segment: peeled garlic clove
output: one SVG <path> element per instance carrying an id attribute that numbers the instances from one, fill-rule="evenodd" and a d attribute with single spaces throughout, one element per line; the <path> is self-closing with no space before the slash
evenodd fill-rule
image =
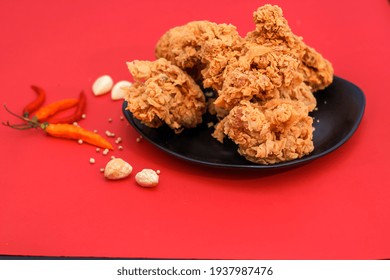
<path id="1" fill-rule="evenodd" d="M 113 79 L 108 75 L 104 75 L 96 79 L 92 86 L 92 90 L 94 94 L 94 95 L 99 96 L 97 95 L 102 95 L 107 93 L 112 89 L 113 85 Z"/>
<path id="2" fill-rule="evenodd" d="M 123 80 L 116 83 L 113 87 L 111 91 L 111 98 L 114 100 L 119 100 L 124 98 L 126 90 L 126 88 L 130 87 L 132 84 L 131 82 Z"/>

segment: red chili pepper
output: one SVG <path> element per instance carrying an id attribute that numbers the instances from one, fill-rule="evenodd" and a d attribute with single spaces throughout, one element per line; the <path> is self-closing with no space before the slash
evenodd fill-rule
<path id="1" fill-rule="evenodd" d="M 85 91 L 82 91 L 79 96 L 79 100 L 75 111 L 72 115 L 66 116 L 62 118 L 57 119 L 53 118 L 54 119 L 49 119 L 49 122 L 52 124 L 65 123 L 71 124 L 80 120 L 85 111 L 86 103 L 86 96 L 84 92 Z"/>
<path id="2" fill-rule="evenodd" d="M 44 102 L 46 98 L 46 94 L 44 90 L 41 88 L 34 85 L 32 85 L 31 88 L 35 91 L 37 95 L 36 99 L 35 99 L 24 107 L 23 112 L 23 116 L 25 117 L 29 117 L 29 115 L 40 107 Z"/>

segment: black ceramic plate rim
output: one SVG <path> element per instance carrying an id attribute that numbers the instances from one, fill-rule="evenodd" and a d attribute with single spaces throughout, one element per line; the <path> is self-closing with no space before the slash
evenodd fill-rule
<path id="1" fill-rule="evenodd" d="M 334 79 L 337 79 L 342 82 L 351 84 L 358 90 L 353 94 L 358 94 L 361 101 L 361 106 L 359 114 L 355 121 L 354 125 L 346 135 L 336 144 L 329 148 L 319 153 L 311 155 L 311 154 L 305 156 L 301 158 L 289 161 L 273 164 L 266 165 L 262 164 L 252 164 L 248 160 L 248 165 L 234 164 L 218 163 L 210 162 L 189 157 L 183 155 L 179 153 L 173 151 L 157 143 L 148 137 L 136 124 L 132 115 L 130 111 L 127 110 L 127 102 L 123 101 L 122 110 L 126 118 L 129 122 L 143 138 L 147 140 L 154 145 L 165 152 L 183 160 L 202 165 L 213 167 L 225 168 L 244 169 L 277 169 L 289 167 L 293 167 L 299 165 L 304 164 L 324 156 L 336 150 L 348 141 L 352 136 L 355 132 L 359 126 L 364 114 L 366 104 L 366 100 L 363 91 L 358 87 L 354 84 L 348 81 L 337 76 L 334 76 Z"/>

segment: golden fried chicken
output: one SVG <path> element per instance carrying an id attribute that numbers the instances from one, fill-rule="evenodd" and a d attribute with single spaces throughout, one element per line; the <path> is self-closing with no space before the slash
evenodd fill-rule
<path id="1" fill-rule="evenodd" d="M 166 32 L 159 40 L 156 46 L 155 53 L 157 58 L 165 58 L 182 69 L 188 72 L 196 81 L 200 81 L 204 80 L 200 73 L 204 69 L 206 77 L 212 79 L 219 75 L 221 71 L 208 73 L 209 63 L 221 65 L 221 69 L 227 64 L 228 56 L 242 40 L 237 31 L 235 26 L 228 24 L 219 24 L 207 21 L 193 21 L 181 26 L 174 27 Z M 212 48 L 213 59 L 211 62 L 203 53 L 203 48 Z"/>
<path id="2" fill-rule="evenodd" d="M 316 106 L 316 101 L 309 86 L 305 85 L 303 75 L 299 70 L 300 61 L 272 46 L 263 46 L 248 42 L 246 42 L 243 49 L 243 55 L 239 57 L 237 61 L 226 66 L 223 75 L 223 83 L 221 89 L 217 91 L 218 96 L 214 103 L 216 107 L 222 108 L 228 111 L 238 104 L 242 100 L 246 100 L 256 102 L 270 100 L 276 98 L 283 98 L 305 102 L 311 112 Z"/>
<path id="3" fill-rule="evenodd" d="M 310 153 L 314 148 L 312 139 L 313 135 L 312 118 L 308 115 L 317 106 L 313 92 L 327 87 L 333 80 L 333 66 L 315 50 L 305 44 L 301 38 L 293 33 L 278 6 L 266 5 L 257 9 L 252 15 L 256 28 L 243 38 L 238 33 L 235 26 L 228 24 L 219 24 L 207 21 L 195 21 L 170 29 L 161 37 L 156 46 L 155 53 L 158 60 L 154 62 L 138 61 L 127 64 L 136 81 L 127 93 L 128 108 L 134 116 L 149 126 L 156 127 L 166 123 L 178 133 L 185 128 L 194 127 L 202 121 L 202 114 L 208 109 L 209 113 L 216 115 L 219 121 L 212 136 L 222 143 L 226 136 L 238 145 L 238 152 L 250 161 L 262 164 L 271 164 L 300 158 Z M 206 100 L 197 83 L 212 90 L 213 94 Z"/>
<path id="4" fill-rule="evenodd" d="M 254 31 L 248 33 L 245 39 L 248 41 L 261 45 L 278 47 L 282 51 L 296 58 L 302 62 L 299 66 L 299 71 L 303 74 L 305 83 L 311 87 L 313 91 L 323 89 L 331 83 L 333 79 L 333 69 L 331 63 L 325 59 L 314 49 L 308 46 L 303 42 L 302 38 L 294 34 L 289 26 L 287 20 L 283 17 L 282 8 L 268 4 L 258 8 L 253 14 L 253 18 L 256 28 Z"/>
<path id="5" fill-rule="evenodd" d="M 312 124 L 312 118 L 308 116 L 308 110 L 306 105 L 299 101 L 295 101 L 280 99 L 274 99 L 263 103 L 252 103 L 248 101 L 241 101 L 239 105 L 235 106 L 223 120 L 218 123 L 214 132 L 213 136 L 221 142 L 227 136 L 238 145 L 238 152 L 248 160 L 255 163 L 266 164 L 271 164 L 296 159 L 308 154 L 314 149 L 312 138 L 313 131 Z"/>
<path id="6" fill-rule="evenodd" d="M 206 104 L 204 95 L 200 88 L 188 74 L 162 57 L 161 58 L 155 61 L 142 61 L 136 60 L 127 64 L 130 72 L 134 78 L 135 82 L 132 85 L 126 92 L 125 99 L 128 103 L 127 109 L 133 114 L 133 116 L 149 127 L 159 127 L 165 123 L 177 133 L 179 133 L 185 128 L 192 128 L 202 122 L 202 115 L 206 110 Z"/>

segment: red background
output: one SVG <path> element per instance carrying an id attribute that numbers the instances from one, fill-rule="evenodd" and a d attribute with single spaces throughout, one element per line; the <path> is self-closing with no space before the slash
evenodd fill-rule
<path id="1" fill-rule="evenodd" d="M 109 95 L 94 97 L 91 91 L 92 82 L 100 75 L 109 74 L 116 80 L 131 79 L 124 62 L 136 59 L 154 59 L 154 46 L 159 37 L 170 28 L 194 20 L 206 20 L 235 24 L 242 36 L 253 29 L 252 12 L 266 1 L 25 1 L 1 1 L 0 8 L 0 68 L 1 80 L 0 103 L 17 112 L 35 96 L 29 85 L 35 84 L 45 88 L 48 94 L 47 102 L 69 97 L 77 97 L 81 89 L 86 90 L 88 99 L 87 118 L 79 123 L 87 129 L 110 130 L 123 138 L 124 151 L 116 150 L 105 157 L 91 146 L 79 145 L 75 142 L 48 137 L 36 131 L 16 131 L 0 125 L 0 255 L 88 256 L 103 257 L 263 259 L 378 259 L 390 257 L 390 231 L 389 136 L 389 92 L 390 6 L 387 0 L 367 1 L 270 1 L 281 6 L 292 30 L 332 62 L 336 74 L 358 85 L 366 93 L 367 105 L 363 120 L 358 130 L 348 142 L 336 151 L 305 166 L 272 175 L 260 172 L 234 172 L 193 165 L 167 155 L 146 141 L 136 142 L 137 132 L 120 119 L 122 101 L 112 101 Z M 112 155 L 121 157 L 132 164 L 135 172 L 143 168 L 161 169 L 160 184 L 154 190 L 137 187 L 133 175 L 123 181 L 107 182 L 99 171 Z M 0 109 L 0 121 L 16 120 Z M 89 164 L 89 157 L 97 159 L 94 165 Z"/>

